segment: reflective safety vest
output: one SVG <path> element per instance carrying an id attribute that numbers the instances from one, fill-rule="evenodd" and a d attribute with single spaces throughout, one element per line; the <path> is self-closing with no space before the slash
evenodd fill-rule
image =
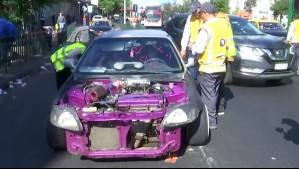
<path id="1" fill-rule="evenodd" d="M 228 35 L 227 48 L 226 55 L 229 59 L 229 57 L 234 57 L 236 54 L 236 50 L 234 41 L 233 37 L 233 33 L 229 18 L 227 14 L 225 13 L 220 12 L 216 14 L 216 17 L 222 21 L 227 25 L 228 29 L 229 33 L 228 31 Z"/>
<path id="2" fill-rule="evenodd" d="M 208 34 L 208 40 L 207 45 L 203 54 L 200 58 L 199 61 L 200 66 L 199 67 L 199 71 L 207 73 L 211 73 L 224 72 L 226 71 L 226 65 L 225 63 L 227 46 L 228 38 L 228 29 L 226 25 L 218 19 L 217 19 L 204 24 L 204 25 L 202 29 L 206 30 Z"/>
<path id="3" fill-rule="evenodd" d="M 293 43 L 299 43 L 299 20 L 296 20 L 291 23 L 294 24 L 294 31 L 293 35 L 290 40 L 292 44 Z"/>
<path id="4" fill-rule="evenodd" d="M 195 43 L 196 40 L 198 35 L 199 31 L 203 24 L 203 21 L 200 19 L 196 18 L 196 16 L 192 15 L 190 19 L 190 33 L 191 31 L 190 40 L 191 43 Z"/>
<path id="5" fill-rule="evenodd" d="M 85 52 L 86 46 L 80 43 L 73 43 L 75 44 L 68 45 L 63 47 L 59 49 L 53 54 L 51 56 L 51 61 L 54 65 L 56 70 L 56 72 L 63 70 L 65 68 L 64 63 L 64 62 L 68 56 L 68 53 L 73 50 L 79 48 L 81 48 L 83 54 L 84 50 Z"/>

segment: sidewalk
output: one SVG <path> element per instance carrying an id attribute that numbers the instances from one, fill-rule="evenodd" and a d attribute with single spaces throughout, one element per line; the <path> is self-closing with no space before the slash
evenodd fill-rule
<path id="1" fill-rule="evenodd" d="M 0 70 L 0 89 L 5 89 L 9 87 L 9 83 L 10 81 L 14 81 L 17 79 L 21 79 L 29 75 L 31 75 L 38 72 L 42 70 L 41 67 L 45 65 L 45 63 L 50 63 L 49 56 L 43 56 L 45 57 L 39 56 L 33 56 L 28 58 L 27 62 L 13 65 L 8 67 L 8 71 L 6 73 L 2 67 Z"/>

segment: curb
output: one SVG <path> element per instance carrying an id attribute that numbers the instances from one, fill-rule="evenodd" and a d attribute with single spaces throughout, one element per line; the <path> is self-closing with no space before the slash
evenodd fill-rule
<path id="1" fill-rule="evenodd" d="M 8 77 L 5 77 L 5 80 L 1 81 L 0 82 L 0 89 L 5 90 L 9 88 L 9 82 L 11 81 L 15 81 L 17 79 L 21 79 L 39 72 L 42 71 L 40 67 L 44 65 L 46 63 L 44 62 L 49 62 L 48 59 L 50 57 L 43 57 L 39 58 L 35 58 L 38 60 L 36 64 L 28 66 L 31 68 L 24 68 L 24 72 L 23 70 L 22 73 L 17 73 L 12 75 Z M 27 66 L 28 65 L 25 65 L 30 63 L 25 63 L 24 66 L 25 67 Z"/>

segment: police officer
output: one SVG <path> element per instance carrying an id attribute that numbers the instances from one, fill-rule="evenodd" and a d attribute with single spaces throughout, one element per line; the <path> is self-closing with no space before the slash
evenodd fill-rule
<path id="1" fill-rule="evenodd" d="M 193 1 L 190 8 L 189 13 L 191 13 L 188 17 L 185 25 L 183 35 L 181 41 L 181 49 L 180 53 L 182 58 L 185 58 L 187 54 L 187 50 L 188 52 L 188 57 L 190 58 L 194 58 L 194 66 L 187 67 L 193 79 L 196 80 L 197 78 L 198 69 L 199 67 L 197 59 L 197 55 L 191 51 L 188 47 L 188 44 L 192 44 L 195 43 L 198 33 L 198 32 L 203 24 L 202 20 L 200 19 L 199 12 L 201 5 L 201 3 L 197 1 Z"/>
<path id="2" fill-rule="evenodd" d="M 87 46 L 80 42 L 76 42 L 76 43 L 71 44 L 63 47 L 59 49 L 53 54 L 51 56 L 51 62 L 54 64 L 56 72 L 56 79 L 57 89 L 59 89 L 72 73 L 70 69 L 66 67 L 65 66 L 65 61 L 67 61 L 67 59 L 80 56 L 85 51 L 86 47 Z"/>
<path id="3" fill-rule="evenodd" d="M 194 44 L 189 46 L 193 52 L 199 55 L 199 74 L 198 81 L 201 89 L 201 94 L 203 102 L 207 109 L 209 116 L 209 125 L 210 129 L 217 129 L 217 111 L 216 109 L 219 92 L 220 83 L 225 75 L 226 67 L 225 61 L 226 59 L 227 43 L 229 38 L 227 26 L 223 22 L 216 18 L 214 5 L 208 2 L 202 4 L 199 14 L 204 23 L 200 30 L 196 40 Z"/>
<path id="4" fill-rule="evenodd" d="M 297 58 L 297 75 L 299 75 L 299 55 L 298 57 L 299 53 L 299 20 L 298 16 L 294 15 L 293 20 L 293 21 L 290 26 L 288 31 L 287 40 L 290 43 L 294 46 L 295 50 L 295 55 Z"/>
<path id="5" fill-rule="evenodd" d="M 225 24 L 227 25 L 228 29 L 228 37 L 226 53 L 227 58 L 226 61 L 227 70 L 230 69 L 231 69 L 231 65 L 234 60 L 234 56 L 236 55 L 236 50 L 234 41 L 233 37 L 233 33 L 228 15 L 227 14 L 222 12 L 218 12 L 216 15 L 217 18 Z M 225 94 L 224 80 L 222 80 L 220 85 L 219 94 L 218 104 L 217 105 L 218 109 L 217 114 L 220 115 L 224 115 L 225 111 L 225 107 L 226 103 Z"/>

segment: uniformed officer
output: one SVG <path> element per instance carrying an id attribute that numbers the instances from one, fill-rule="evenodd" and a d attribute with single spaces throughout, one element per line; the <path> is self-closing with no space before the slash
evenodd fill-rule
<path id="1" fill-rule="evenodd" d="M 217 111 L 216 107 L 219 94 L 219 90 L 220 84 L 225 75 L 226 67 L 225 59 L 226 60 L 227 43 L 229 38 L 228 33 L 227 25 L 223 22 L 216 18 L 214 5 L 208 2 L 202 4 L 199 14 L 204 23 L 204 24 L 200 30 L 196 40 L 194 44 L 190 46 L 193 52 L 199 55 L 199 73 L 198 82 L 200 86 L 201 93 L 202 99 L 204 104 L 207 109 L 209 116 L 209 125 L 210 129 L 217 129 Z"/>
<path id="2" fill-rule="evenodd" d="M 53 54 L 51 56 L 51 62 L 54 64 L 56 72 L 56 79 L 57 89 L 59 89 L 72 73 L 70 69 L 66 67 L 65 66 L 65 61 L 69 58 L 80 56 L 85 51 L 86 47 L 83 43 L 79 42 L 77 42 L 63 47 L 59 49 Z"/>
<path id="3" fill-rule="evenodd" d="M 194 53 L 192 53 L 191 49 L 188 48 L 188 45 L 191 44 L 195 43 L 198 33 L 200 29 L 203 24 L 202 20 L 200 19 L 199 12 L 201 5 L 201 3 L 197 1 L 193 1 L 190 8 L 189 13 L 191 13 L 188 17 L 185 25 L 183 35 L 181 41 L 181 49 L 180 53 L 182 58 L 185 58 L 187 55 L 187 50 L 188 52 L 188 57 L 194 59 L 194 66 L 189 66 L 188 69 L 193 79 L 196 80 L 199 66 L 197 60 L 197 55 Z"/>
<path id="4" fill-rule="evenodd" d="M 297 75 L 299 75 L 299 20 L 298 16 L 294 15 L 293 20 L 293 21 L 290 26 L 288 31 L 287 40 L 290 43 L 294 46 L 295 50 L 295 55 L 297 58 Z"/>

